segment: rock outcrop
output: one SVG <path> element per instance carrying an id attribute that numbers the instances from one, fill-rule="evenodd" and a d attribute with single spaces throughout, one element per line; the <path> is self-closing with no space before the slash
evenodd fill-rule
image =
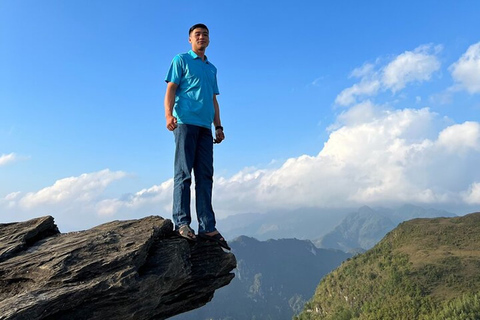
<path id="1" fill-rule="evenodd" d="M 47 319 L 117 319 L 164 319 L 202 306 L 212 299 L 215 290 L 228 284 L 235 275 L 231 272 L 236 266 L 236 259 L 232 253 L 225 252 L 215 243 L 206 241 L 190 242 L 174 234 L 171 221 L 155 216 L 134 220 L 110 222 L 85 231 L 61 234 L 52 217 L 48 216 L 23 222 L 0 224 L 0 319 Z"/>

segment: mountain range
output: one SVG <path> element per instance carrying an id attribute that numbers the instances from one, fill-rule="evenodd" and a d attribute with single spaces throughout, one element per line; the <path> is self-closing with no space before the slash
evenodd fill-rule
<path id="1" fill-rule="evenodd" d="M 219 219 L 217 226 L 227 238 L 231 240 L 239 236 L 245 235 L 260 240 L 294 238 L 303 240 L 310 239 L 317 239 L 331 231 L 338 225 L 347 214 L 356 210 L 351 208 L 344 209 L 302 208 L 295 210 L 278 210 L 265 213 L 248 213 L 233 215 L 223 219 Z"/>
<path id="2" fill-rule="evenodd" d="M 357 209 L 332 210 L 320 209 L 306 209 L 290 211 L 271 212 L 267 214 L 244 214 L 230 217 L 219 221 L 219 229 L 229 238 L 236 234 L 243 233 L 251 236 L 240 236 L 229 242 L 238 262 L 235 276 L 230 285 L 217 291 L 212 302 L 201 308 L 175 317 L 174 320 L 246 320 L 273 319 L 277 320 L 290 319 L 302 310 L 306 301 L 312 297 L 316 287 L 322 278 L 354 254 L 370 249 L 399 224 L 406 220 L 421 217 L 449 217 L 455 215 L 442 210 L 428 209 L 412 205 L 405 205 L 395 209 L 362 207 Z M 278 240 L 264 240 L 269 236 Z M 309 239 L 316 239 L 313 243 Z M 261 238 L 256 240 L 253 236 Z"/>
<path id="3" fill-rule="evenodd" d="M 308 240 L 289 239 L 260 241 L 250 237 L 242 236 L 235 239 L 229 243 L 237 260 L 237 268 L 235 272 L 235 277 L 229 285 L 218 290 L 210 303 L 199 309 L 171 318 L 177 320 L 223 320 L 244 319 L 289 320 L 301 311 L 305 303 L 314 293 L 316 287 L 321 278 L 337 267 L 352 255 L 336 250 L 318 249 Z"/>
<path id="4" fill-rule="evenodd" d="M 387 233 L 395 228 L 399 223 L 416 218 L 453 217 L 456 215 L 444 210 L 428 209 L 408 204 L 395 209 L 383 208 L 372 208 L 364 206 L 346 216 L 333 230 L 322 237 L 313 241 L 316 246 L 322 248 L 332 248 L 341 250 L 347 252 L 361 252 L 371 248 L 383 238 Z"/>

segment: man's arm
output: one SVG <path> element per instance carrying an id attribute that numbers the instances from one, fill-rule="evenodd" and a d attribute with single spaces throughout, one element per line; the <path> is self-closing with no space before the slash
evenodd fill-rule
<path id="1" fill-rule="evenodd" d="M 166 126 L 168 130 L 172 131 L 176 128 L 177 124 L 177 120 L 173 115 L 173 110 L 175 99 L 175 95 L 178 85 L 173 82 L 168 82 L 164 101 L 165 110 Z"/>
<path id="2" fill-rule="evenodd" d="M 214 118 L 214 124 L 215 128 L 220 127 L 221 127 L 221 123 L 219 105 L 215 94 L 213 97 L 213 101 L 215 113 Z M 225 138 L 223 130 L 223 128 L 219 129 L 215 129 L 215 143 L 219 143 L 223 141 Z"/>

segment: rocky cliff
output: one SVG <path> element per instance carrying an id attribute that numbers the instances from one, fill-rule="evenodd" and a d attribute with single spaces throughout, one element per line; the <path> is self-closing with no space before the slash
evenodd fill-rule
<path id="1" fill-rule="evenodd" d="M 174 235 L 171 221 L 155 216 L 135 220 L 110 222 L 85 231 L 61 234 L 52 217 L 48 216 L 18 223 L 0 224 L 0 319 L 117 319 L 163 319 L 202 306 L 212 299 L 215 290 L 228 284 L 235 275 L 230 272 L 237 266 L 234 254 L 225 252 L 215 243 L 204 241 L 193 243 Z"/>

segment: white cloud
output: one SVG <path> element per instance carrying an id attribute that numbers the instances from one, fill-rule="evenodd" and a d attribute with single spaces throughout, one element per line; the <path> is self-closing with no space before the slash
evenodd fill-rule
<path id="1" fill-rule="evenodd" d="M 365 123 L 365 122 L 375 118 L 378 115 L 379 111 L 377 107 L 369 99 L 358 104 L 343 112 L 337 117 L 337 121 L 328 128 L 328 131 L 333 131 L 344 125 L 354 125 L 360 123 Z"/>
<path id="2" fill-rule="evenodd" d="M 101 171 L 90 173 L 86 173 L 76 177 L 69 177 L 58 180 L 52 185 L 35 192 L 13 192 L 0 199 L 0 208 L 2 213 L 1 220 L 20 221 L 44 215 L 52 215 L 56 219 L 57 223 L 62 231 L 78 230 L 80 228 L 91 227 L 105 221 L 107 221 L 96 213 L 96 205 L 105 198 L 105 189 L 114 182 L 127 176 L 126 172 L 118 171 L 113 172 L 107 169 Z"/>
<path id="3" fill-rule="evenodd" d="M 289 159 L 276 169 L 247 168 L 230 177 L 216 177 L 214 188 L 214 205 L 218 219 L 234 213 L 268 211 L 276 208 L 293 209 L 300 207 L 348 207 L 366 205 L 396 205 L 406 202 L 427 205 L 478 204 L 480 189 L 480 173 L 477 169 L 480 158 L 480 123 L 471 121 L 460 124 L 447 124 L 440 116 L 426 108 L 420 109 L 386 110 L 369 102 L 354 107 L 340 116 L 326 143 L 316 156 L 304 155 Z M 105 170 L 59 180 L 51 186 L 38 191 L 25 194 L 14 192 L 0 200 L 2 211 L 29 214 L 36 217 L 43 212 L 54 215 L 58 222 L 67 221 L 76 228 L 89 227 L 114 218 L 136 218 L 157 213 L 170 219 L 173 183 L 171 179 L 161 184 L 119 197 L 107 197 L 104 192 L 107 186 L 126 176 L 125 172 Z"/>
<path id="4" fill-rule="evenodd" d="M 162 212 L 170 212 L 172 206 L 173 184 L 173 179 L 170 179 L 159 185 L 156 185 L 150 188 L 139 191 L 134 194 L 130 194 L 118 199 L 106 199 L 101 201 L 96 204 L 96 212 L 101 216 L 112 216 L 119 213 L 127 215 L 133 213 L 137 213 L 141 214 L 147 212 L 154 213 L 152 212 L 158 213 L 158 209 L 160 208 Z"/>
<path id="5" fill-rule="evenodd" d="M 480 92 L 480 41 L 477 44 L 471 45 L 458 61 L 451 65 L 449 69 L 451 71 L 453 79 L 454 79 L 458 86 L 458 87 L 466 90 L 472 94 Z"/>
<path id="6" fill-rule="evenodd" d="M 31 192 L 24 194 L 20 192 L 11 193 L 4 198 L 9 202 L 10 207 L 14 206 L 26 210 L 33 210 L 47 206 L 57 206 L 61 205 L 72 206 L 79 203 L 88 203 L 98 198 L 108 185 L 114 181 L 122 178 L 126 176 L 125 172 L 119 171 L 113 172 L 107 169 L 96 172 L 83 174 L 77 177 L 71 177 L 58 180 L 51 186 L 42 189 L 36 192 Z"/>
<path id="7" fill-rule="evenodd" d="M 480 205 L 480 182 L 473 182 L 467 191 L 463 193 L 463 197 L 464 201 L 470 204 L 476 205 Z"/>
<path id="8" fill-rule="evenodd" d="M 362 78 L 370 75 L 374 73 L 374 71 L 375 65 L 371 63 L 365 63 L 363 66 L 356 68 L 351 72 L 350 77 Z"/>
<path id="9" fill-rule="evenodd" d="M 343 90 L 336 98 L 335 103 L 342 106 L 348 106 L 356 103 L 359 98 L 371 97 L 383 91 L 389 90 L 395 93 L 403 88 L 410 83 L 427 81 L 431 79 L 432 74 L 440 68 L 440 62 L 436 56 L 442 48 L 440 46 L 422 45 L 411 51 L 406 51 L 398 56 L 386 65 L 380 66 L 375 71 L 375 65 L 371 64 L 366 64 L 359 68 L 354 69 L 350 76 L 360 78 L 359 82 Z"/>
<path id="10" fill-rule="evenodd" d="M 16 206 L 17 200 L 18 198 L 21 194 L 21 192 L 17 191 L 18 192 L 13 192 L 9 194 L 4 198 L 4 202 L 7 207 L 8 208 L 12 208 Z M 1 203 L 3 201 L 0 201 L 0 205 Z"/>
<path id="11" fill-rule="evenodd" d="M 3 166 L 13 162 L 17 160 L 18 158 L 16 154 L 15 153 L 12 153 L 8 154 L 4 154 L 0 155 L 0 166 Z"/>
<path id="12" fill-rule="evenodd" d="M 385 87 L 395 92 L 404 88 L 408 82 L 421 82 L 430 80 L 432 73 L 436 71 L 440 68 L 440 63 L 435 55 L 430 53 L 432 47 L 423 45 L 417 48 L 413 51 L 407 51 L 401 54 L 397 57 L 384 68 L 382 78 L 382 82 Z M 439 51 L 438 47 L 433 49 L 437 52 Z"/>
<path id="13" fill-rule="evenodd" d="M 105 189 L 111 183 L 126 176 L 126 173 L 121 171 L 113 172 L 106 169 L 98 172 L 83 174 L 77 177 L 71 177 L 58 180 L 51 186 L 42 189 L 36 192 L 30 192 L 20 198 L 18 206 L 29 209 L 43 205 L 66 204 L 89 202 L 96 199 Z"/>
<path id="14" fill-rule="evenodd" d="M 369 103 L 365 103 L 339 117 L 339 123 L 318 155 L 314 156 L 302 156 L 288 160 L 280 168 L 273 170 L 251 170 L 240 173 L 230 179 L 222 179 L 220 186 L 217 182 L 216 205 L 220 212 L 228 213 L 265 210 L 274 208 L 323 207 L 359 206 L 364 204 L 377 205 L 390 205 L 408 202 L 420 204 L 440 204 L 465 203 L 464 194 L 474 179 L 480 180 L 480 174 L 476 168 L 480 155 L 477 142 L 480 137 L 479 124 L 474 122 L 448 126 L 443 119 L 428 109 L 385 110 Z M 451 149 L 451 139 L 459 134 L 465 136 L 467 140 L 458 145 L 456 150 Z M 362 110 L 366 110 L 370 116 L 365 117 Z"/>
<path id="15" fill-rule="evenodd" d="M 381 87 L 381 82 L 375 79 L 362 79 L 362 82 L 357 83 L 350 87 L 343 90 L 337 97 L 335 101 L 336 104 L 344 106 L 350 105 L 356 102 L 356 97 L 361 96 L 372 96 L 376 94 Z"/>
<path id="16" fill-rule="evenodd" d="M 473 150 L 480 151 L 480 124 L 476 122 L 469 121 L 462 124 L 453 125 L 447 128 L 440 133 L 438 141 L 448 152 L 453 153 L 459 153 L 468 152 L 469 150 Z"/>

